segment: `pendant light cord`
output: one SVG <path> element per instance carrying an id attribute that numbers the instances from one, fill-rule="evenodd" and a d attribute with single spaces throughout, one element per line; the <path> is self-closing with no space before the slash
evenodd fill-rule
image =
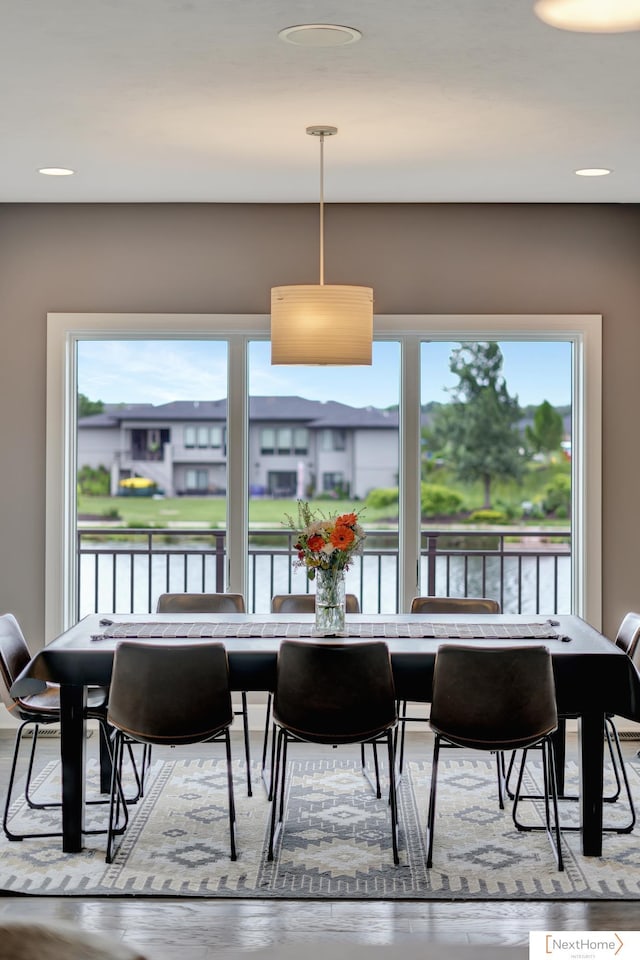
<path id="1" fill-rule="evenodd" d="M 322 132 L 319 137 L 320 141 L 320 264 L 320 285 L 324 286 L 324 142 L 325 136 Z"/>

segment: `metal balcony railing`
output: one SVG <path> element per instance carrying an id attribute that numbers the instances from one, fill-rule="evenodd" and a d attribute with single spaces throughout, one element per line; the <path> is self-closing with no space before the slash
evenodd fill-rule
<path id="1" fill-rule="evenodd" d="M 571 613 L 571 540 L 569 531 L 488 529 L 484 530 L 446 529 L 422 530 L 420 570 L 421 593 L 425 595 L 488 596 L 499 600 L 504 613 Z M 77 530 L 78 619 L 92 612 L 153 613 L 160 592 L 221 592 L 225 590 L 226 530 L 115 528 L 92 526 Z M 247 610 L 261 614 L 270 610 L 270 598 L 274 593 L 308 592 L 313 590 L 304 570 L 294 568 L 294 532 L 272 529 L 249 532 Z M 364 613 L 392 613 L 398 611 L 398 532 L 386 530 L 368 530 L 365 551 L 346 573 L 346 590 L 357 595 Z"/>

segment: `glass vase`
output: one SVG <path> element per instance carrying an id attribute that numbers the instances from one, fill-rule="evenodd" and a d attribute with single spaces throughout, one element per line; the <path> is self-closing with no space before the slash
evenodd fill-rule
<path id="1" fill-rule="evenodd" d="M 345 626 L 345 582 L 343 570 L 327 570 L 317 569 L 316 574 L 315 629 L 316 635 L 329 636 L 344 632 Z"/>

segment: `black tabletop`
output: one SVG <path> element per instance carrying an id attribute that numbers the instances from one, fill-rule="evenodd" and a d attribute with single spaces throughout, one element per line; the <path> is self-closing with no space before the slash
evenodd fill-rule
<path id="1" fill-rule="evenodd" d="M 544 644 L 552 653 L 559 712 L 563 713 L 610 712 L 633 719 L 640 719 L 640 678 L 629 657 L 610 640 L 576 616 L 486 615 L 350 615 L 347 622 L 355 627 L 356 637 L 327 638 L 327 642 L 352 643 L 369 636 L 381 636 L 389 646 L 398 698 L 429 702 L 431 695 L 433 667 L 439 645 L 444 642 L 471 643 L 486 646 L 506 644 Z M 224 642 L 228 653 L 233 690 L 273 690 L 278 649 L 283 637 L 297 633 L 296 624 L 311 624 L 313 616 L 289 615 L 202 614 L 94 615 L 85 618 L 38 652 L 13 687 L 14 695 L 26 695 L 38 680 L 76 685 L 109 685 L 114 651 L 120 638 L 105 636 L 120 624 L 192 624 L 267 625 L 267 630 L 236 630 L 240 633 L 260 632 L 260 636 L 226 636 L 213 642 Z M 212 642 L 211 637 L 181 639 L 173 635 L 163 638 L 151 636 L 139 642 L 151 643 Z M 439 636 L 392 636 L 410 624 L 414 633 L 421 622 L 425 633 Z M 539 631 L 527 628 L 537 624 L 546 637 L 531 636 Z M 218 629 L 217 633 L 236 633 L 235 629 Z M 461 625 L 477 636 L 467 636 Z M 124 634 L 138 632 L 125 627 Z"/>

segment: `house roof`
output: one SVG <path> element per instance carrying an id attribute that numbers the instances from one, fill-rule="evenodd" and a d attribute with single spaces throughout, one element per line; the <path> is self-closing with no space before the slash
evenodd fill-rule
<path id="1" fill-rule="evenodd" d="M 321 428 L 398 428 L 398 411 L 386 411 L 371 407 L 355 408 L 335 401 L 321 402 L 296 396 L 270 397 L 252 396 L 249 405 L 250 420 L 257 422 L 286 422 Z M 80 428 L 107 428 L 130 422 L 162 423 L 215 421 L 226 420 L 227 404 L 226 398 L 215 401 L 176 401 L 156 406 L 149 404 L 105 404 L 104 412 L 79 419 L 78 424 Z"/>

